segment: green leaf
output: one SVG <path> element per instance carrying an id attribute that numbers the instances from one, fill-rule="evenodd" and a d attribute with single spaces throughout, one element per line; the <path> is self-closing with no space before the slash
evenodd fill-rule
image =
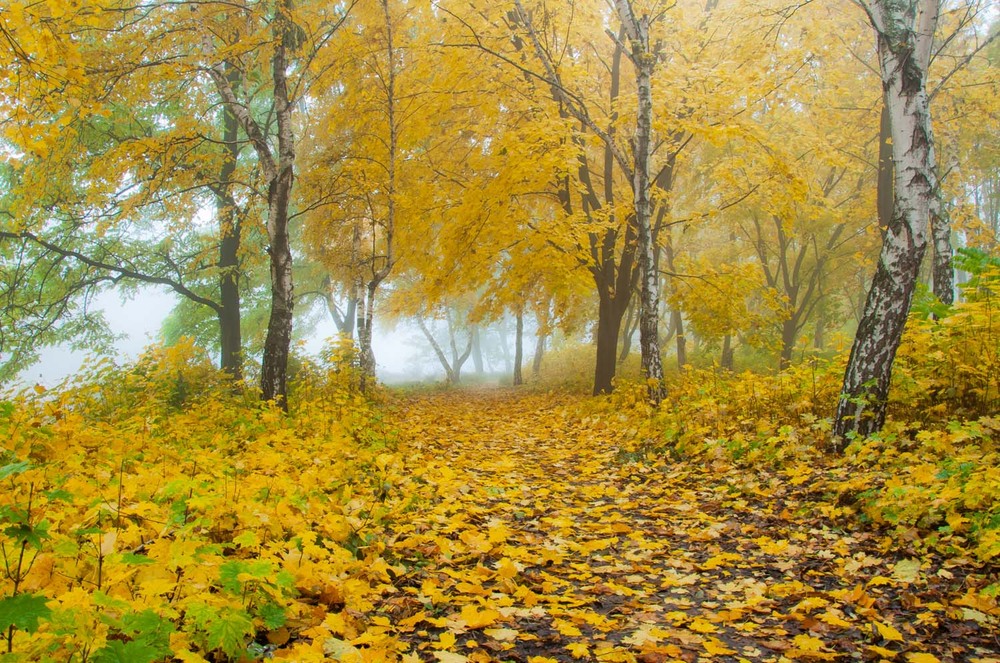
<path id="1" fill-rule="evenodd" d="M 259 615 L 263 622 L 265 627 L 269 630 L 275 630 L 285 625 L 287 618 L 283 607 L 275 603 L 264 603 L 259 610 Z"/>
<path id="2" fill-rule="evenodd" d="M 130 553 L 123 553 L 121 556 L 121 563 L 128 565 L 146 565 L 155 564 L 155 561 L 145 555 Z"/>
<path id="3" fill-rule="evenodd" d="M 31 465 L 30 461 L 20 461 L 8 464 L 0 467 L 0 481 L 13 475 L 22 473 L 30 469 Z"/>
<path id="4" fill-rule="evenodd" d="M 46 604 L 48 598 L 42 595 L 24 594 L 6 597 L 0 600 L 0 630 L 5 630 L 12 626 L 30 632 L 37 630 L 39 621 L 50 617 L 51 611 Z"/>
<path id="5" fill-rule="evenodd" d="M 253 635 L 254 629 L 251 617 L 243 610 L 231 608 L 220 612 L 217 619 L 209 623 L 206 630 L 207 642 L 210 650 L 220 649 L 229 656 L 235 657 L 245 649 L 246 638 Z"/>
<path id="6" fill-rule="evenodd" d="M 93 659 L 94 663 L 152 663 L 163 658 L 165 653 L 141 640 L 125 642 L 118 640 L 110 640 L 106 646 L 96 652 Z"/>

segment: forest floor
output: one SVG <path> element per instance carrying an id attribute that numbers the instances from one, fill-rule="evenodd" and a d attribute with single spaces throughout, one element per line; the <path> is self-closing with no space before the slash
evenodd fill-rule
<path id="1" fill-rule="evenodd" d="M 813 485 L 814 474 L 767 468 L 737 469 L 722 460 L 693 462 L 635 454 L 627 417 L 590 414 L 571 397 L 515 392 L 506 388 L 401 395 L 394 404 L 400 428 L 399 457 L 418 487 L 406 520 L 395 523 L 383 557 L 394 562 L 389 589 L 367 619 L 369 632 L 408 642 L 410 661 L 751 661 L 807 660 L 1000 661 L 996 604 L 985 600 L 966 581 L 963 560 L 948 560 L 887 549 L 877 531 L 849 531 L 818 516 L 814 506 L 828 498 Z"/>

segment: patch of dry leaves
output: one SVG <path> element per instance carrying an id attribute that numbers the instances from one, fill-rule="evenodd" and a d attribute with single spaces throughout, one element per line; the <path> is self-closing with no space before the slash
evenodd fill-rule
<path id="1" fill-rule="evenodd" d="M 737 470 L 721 461 L 697 465 L 663 459 L 635 463 L 621 449 L 631 434 L 626 424 L 590 414 L 570 397 L 482 390 L 413 396 L 399 403 L 405 468 L 423 484 L 406 523 L 397 522 L 383 556 L 392 563 L 392 577 L 362 638 L 399 638 L 405 661 L 643 661 L 783 661 L 792 660 L 999 661 L 998 606 L 965 584 L 962 560 L 919 559 L 880 551 L 873 533 L 843 531 L 815 516 L 810 502 L 819 499 L 799 473 Z"/>

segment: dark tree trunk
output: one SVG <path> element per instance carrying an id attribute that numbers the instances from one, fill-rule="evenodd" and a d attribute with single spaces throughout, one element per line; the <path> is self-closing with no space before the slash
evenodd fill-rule
<path id="1" fill-rule="evenodd" d="M 216 202 L 220 233 L 219 256 L 218 266 L 220 271 L 220 307 L 217 312 L 220 331 L 220 344 L 221 348 L 220 367 L 236 381 L 242 379 L 241 306 L 239 284 L 239 252 L 241 240 L 241 218 L 231 191 L 232 179 L 236 169 L 240 149 L 238 141 L 239 121 L 228 105 L 223 105 L 223 135 L 225 160 L 220 172 L 220 178 L 216 192 Z M 228 81 L 234 89 L 238 89 L 240 82 L 239 69 L 226 63 L 225 68 Z"/>
<path id="2" fill-rule="evenodd" d="M 293 292 L 292 261 L 288 231 L 288 203 L 293 180 L 293 172 L 290 164 L 280 172 L 277 180 L 269 187 L 269 217 L 268 226 L 270 243 L 271 307 L 263 355 L 261 380 L 262 398 L 267 401 L 273 400 L 287 411 L 287 370 L 292 334 L 294 297 Z"/>
<path id="3" fill-rule="evenodd" d="M 813 347 L 815 350 L 822 351 L 825 345 L 825 334 L 827 321 L 825 308 L 821 307 L 817 315 L 814 332 L 813 341 Z"/>
<path id="4" fill-rule="evenodd" d="M 278 158 L 268 190 L 268 203 L 269 207 L 267 228 L 270 244 L 270 264 L 272 295 L 270 316 L 264 347 L 261 382 L 263 400 L 275 400 L 287 411 L 287 371 L 293 324 L 293 282 L 292 259 L 288 229 L 288 212 L 294 176 L 293 168 L 295 156 L 291 117 L 293 107 L 289 98 L 286 75 L 287 67 L 285 43 L 292 32 L 290 14 L 292 0 L 283 0 L 273 24 L 276 45 L 272 61 L 272 73 L 275 113 L 278 130 Z"/>
<path id="5" fill-rule="evenodd" d="M 797 318 L 794 316 L 782 322 L 781 349 L 779 359 L 779 370 L 785 370 L 791 365 L 797 338 L 797 334 L 799 326 Z"/>
<path id="6" fill-rule="evenodd" d="M 724 370 L 732 372 L 735 368 L 734 357 L 734 351 L 732 345 L 732 336 L 728 334 L 724 338 L 721 352 L 720 367 Z"/>
<path id="7" fill-rule="evenodd" d="M 638 327 L 639 321 L 637 314 L 637 308 L 633 299 L 628 307 L 622 324 L 624 328 L 621 333 L 620 350 L 618 357 L 618 364 L 622 365 L 628 357 L 631 351 L 631 347 L 634 334 Z"/>
<path id="8" fill-rule="evenodd" d="M 597 329 L 597 340 L 594 395 L 613 392 L 613 381 L 616 374 L 616 353 L 621 323 L 626 307 L 621 305 L 621 297 L 614 297 L 609 293 L 601 291 Z"/>
<path id="9" fill-rule="evenodd" d="M 516 314 L 515 345 L 514 367 L 513 374 L 513 386 L 519 386 L 523 384 L 522 366 L 523 360 L 523 309 L 519 309 Z"/>

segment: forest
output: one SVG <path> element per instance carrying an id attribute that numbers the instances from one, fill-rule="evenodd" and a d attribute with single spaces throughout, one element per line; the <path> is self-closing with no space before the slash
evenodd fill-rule
<path id="1" fill-rule="evenodd" d="M 5 0 L 0 14 L 0 660 L 108 663 L 294 661 L 492 663 L 723 661 L 1000 661 L 1000 332 L 996 325 L 1000 266 L 1000 10 L 986 0 Z M 153 289 L 176 297 L 156 341 L 136 359 L 114 358 L 120 333 L 98 305 L 108 295 L 140 300 Z M 439 384 L 382 385 L 374 338 L 399 326 L 415 330 L 445 379 Z M 55 387 L 30 383 L 29 369 L 57 345 L 88 351 L 87 364 Z M 318 353 L 305 349 L 319 326 L 336 326 Z"/>

